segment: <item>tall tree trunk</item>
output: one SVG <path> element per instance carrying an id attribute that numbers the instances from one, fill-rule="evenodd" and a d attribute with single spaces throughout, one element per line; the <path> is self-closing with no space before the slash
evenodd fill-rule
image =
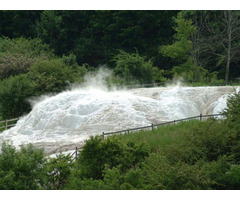
<path id="1" fill-rule="evenodd" d="M 232 48 L 231 50 L 232 34 L 232 15 L 231 11 L 225 11 L 226 13 L 226 15 L 228 19 L 228 29 L 227 34 L 228 32 L 227 53 L 227 61 L 225 75 L 225 81 L 226 85 L 228 83 L 229 75 L 229 71 L 231 60 L 231 54 Z"/>
<path id="2" fill-rule="evenodd" d="M 225 75 L 225 84 L 229 83 L 228 82 L 229 74 L 230 60 L 228 57 L 227 61 Z"/>

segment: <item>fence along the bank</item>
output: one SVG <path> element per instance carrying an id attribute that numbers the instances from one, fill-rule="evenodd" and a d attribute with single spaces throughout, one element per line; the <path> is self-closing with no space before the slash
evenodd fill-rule
<path id="1" fill-rule="evenodd" d="M 223 116 L 223 114 L 218 114 L 204 115 L 200 114 L 199 116 L 195 116 L 181 119 L 165 122 L 157 124 L 152 124 L 148 126 L 139 127 L 128 129 L 118 131 L 108 132 L 103 132 L 99 137 L 105 138 L 105 136 L 107 136 L 115 134 L 128 133 L 140 130 L 148 129 L 152 130 L 156 127 L 157 128 L 160 126 L 162 126 L 170 124 L 175 124 L 182 121 L 186 121 L 195 119 L 199 119 L 201 121 L 205 118 L 221 116 Z M 81 150 L 81 148 L 76 147 L 76 150 L 70 155 L 72 156 L 74 160 L 76 160 L 78 155 L 79 150 Z"/>
<path id="2" fill-rule="evenodd" d="M 15 119 L 11 119 L 0 121 L 0 132 L 1 132 L 10 128 L 16 125 L 16 124 L 19 119 L 20 118 L 13 118 Z"/>
<path id="3" fill-rule="evenodd" d="M 199 116 L 195 116 L 187 118 L 176 120 L 165 122 L 157 124 L 152 124 L 148 126 L 139 127 L 128 129 L 118 131 L 108 132 L 107 133 L 103 132 L 102 135 L 104 139 L 104 136 L 120 133 L 127 133 L 139 130 L 148 129 L 152 129 L 153 131 L 154 127 L 156 127 L 161 126 L 169 124 L 174 124 L 178 122 L 190 120 L 195 119 L 199 119 L 201 121 L 204 119 L 202 118 L 213 117 L 222 116 L 222 114 L 203 115 L 201 113 Z"/>

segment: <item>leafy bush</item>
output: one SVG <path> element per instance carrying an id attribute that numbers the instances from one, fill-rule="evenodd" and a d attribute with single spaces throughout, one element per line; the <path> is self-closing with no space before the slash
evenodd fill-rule
<path id="1" fill-rule="evenodd" d="M 87 141 L 82 151 L 78 160 L 79 165 L 81 173 L 81 177 L 82 176 L 87 178 L 102 179 L 103 171 L 106 166 L 110 169 L 119 165 L 121 165 L 121 170 L 124 171 L 132 167 L 136 167 L 138 163 L 142 161 L 149 153 L 144 149 L 142 145 L 136 146 L 132 141 L 126 144 L 120 143 L 116 140 L 112 140 L 108 139 L 103 141 L 98 136 Z"/>
<path id="2" fill-rule="evenodd" d="M 192 153 L 196 155 L 197 154 L 206 160 L 210 162 L 218 159 L 219 156 L 228 155 L 228 156 L 232 154 L 232 147 L 236 145 L 236 132 L 230 131 L 228 127 L 226 127 L 225 123 L 221 121 L 212 120 L 208 120 L 208 121 L 204 123 L 200 123 L 198 127 L 194 127 L 190 130 L 193 134 L 188 134 L 185 145 L 190 147 L 194 150 L 195 149 L 195 154 L 194 152 Z"/>
<path id="3" fill-rule="evenodd" d="M 46 59 L 53 58 L 54 56 L 53 50 L 50 49 L 49 45 L 42 43 L 42 41 L 41 40 L 36 38 L 34 39 L 27 39 L 20 37 L 22 38 L 14 38 L 12 39 L 5 37 L 1 38 L 0 39 L 0 56 L 5 54 L 6 53 L 14 55 L 24 55 L 29 58 L 39 58 Z"/>
<path id="4" fill-rule="evenodd" d="M 43 150 L 39 149 L 35 149 L 31 144 L 25 147 L 21 147 L 20 151 L 18 151 L 13 147 L 3 142 L 0 157 L 0 189 L 13 190 L 13 189 L 22 190 L 27 190 L 40 189 L 43 184 L 44 180 L 44 165 L 45 161 L 44 157 Z"/>
<path id="5" fill-rule="evenodd" d="M 50 159 L 46 164 L 46 178 L 45 183 L 46 181 L 45 188 L 47 189 L 51 189 L 56 190 L 64 187 L 67 182 L 71 172 L 71 168 L 73 167 L 73 161 L 71 155 L 67 154 L 69 155 L 58 154 L 56 158 L 50 158 Z"/>
<path id="6" fill-rule="evenodd" d="M 233 128 L 233 127 L 238 131 L 240 131 L 240 98 L 240 92 L 237 92 L 233 95 L 229 96 L 227 103 L 227 108 L 223 113 L 226 117 L 229 128 Z"/>
<path id="7" fill-rule="evenodd" d="M 0 79 L 4 79 L 10 77 L 11 75 L 13 76 L 15 75 L 27 73 L 34 62 L 34 59 L 32 58 L 27 57 L 24 55 L 16 54 L 18 55 L 9 54 L 5 54 L 0 57 Z"/>
<path id="8" fill-rule="evenodd" d="M 232 165 L 229 171 L 227 171 L 225 175 L 225 180 L 224 182 L 226 186 L 225 190 L 226 189 L 232 189 L 239 190 L 240 188 L 240 166 L 238 165 Z"/>
<path id="9" fill-rule="evenodd" d="M 104 140 L 98 137 L 91 137 L 91 139 L 87 141 L 82 150 L 75 166 L 75 170 L 74 170 L 69 182 L 69 188 L 73 189 L 80 188 L 79 184 L 81 185 L 82 181 L 89 180 L 102 180 L 105 182 L 97 182 L 109 188 L 107 189 L 120 187 L 121 183 L 118 178 L 127 172 L 130 168 L 137 168 L 142 161 L 148 156 L 148 152 L 144 149 L 142 145 L 135 145 L 133 142 L 125 144 L 120 142 L 116 140 L 112 140 L 108 139 Z M 110 184 L 110 180 L 113 174 L 115 174 L 116 181 Z"/>
<path id="10" fill-rule="evenodd" d="M 126 78 L 124 79 L 128 82 L 134 79 L 138 80 L 141 83 L 150 83 L 154 81 L 156 80 L 154 79 L 155 77 L 157 81 L 163 81 L 165 80 L 162 74 L 162 71 L 157 69 L 156 67 L 154 68 L 152 63 L 149 59 L 147 62 L 145 57 L 140 56 L 138 52 L 130 54 L 122 50 L 120 50 L 119 54 L 118 54 L 114 56 L 113 60 L 116 64 L 115 71 L 116 75 Z"/>
<path id="11" fill-rule="evenodd" d="M 10 75 L 16 75 L 24 73 L 27 73 L 33 64 L 36 60 L 43 60 L 47 59 L 55 57 L 54 56 L 53 51 L 50 49 L 48 45 L 42 43 L 41 40 L 37 39 L 31 39 L 19 38 L 11 39 L 7 38 L 3 37 L 5 38 L 0 38 L 0 79 L 2 79 L 10 77 Z"/>
<path id="12" fill-rule="evenodd" d="M 226 119 L 226 124 L 225 124 L 228 129 L 236 133 L 234 138 L 231 140 L 235 141 L 236 144 L 232 147 L 232 156 L 234 157 L 236 164 L 240 164 L 240 154 L 239 150 L 240 146 L 240 92 L 236 92 L 236 93 L 230 96 L 229 97 L 227 103 L 227 109 L 222 113 L 225 115 Z"/>
<path id="13" fill-rule="evenodd" d="M 34 88 L 32 83 L 30 79 L 27 78 L 27 76 L 22 74 L 23 75 L 13 76 L 15 77 L 12 76 L 8 79 L 3 80 L 0 84 L 0 114 L 4 119 L 8 119 L 21 116 L 23 114 L 29 112 L 31 108 L 29 103 L 25 100 L 29 97 L 32 96 L 34 92 Z"/>
<path id="14" fill-rule="evenodd" d="M 35 89 L 35 94 L 38 95 L 45 93 L 54 92 L 59 92 L 66 88 L 74 79 L 74 75 L 72 70 L 65 64 L 63 62 L 61 59 L 53 59 L 51 60 L 45 60 L 39 61 L 34 64 L 30 70 L 28 74 L 28 77 L 33 81 Z"/>
<path id="15" fill-rule="evenodd" d="M 184 163 L 180 162 L 174 165 L 171 165 L 166 157 L 159 154 L 153 154 L 148 158 L 147 158 L 143 165 L 141 172 L 143 176 L 143 180 L 144 188 L 147 189 L 152 189 L 156 190 L 163 189 L 197 189 L 193 186 L 195 185 L 196 186 L 195 182 L 197 182 L 195 174 L 195 169 Z"/>
<path id="16" fill-rule="evenodd" d="M 80 66 L 77 64 L 77 60 L 75 55 L 74 54 L 70 54 L 67 56 L 64 55 L 62 58 L 63 63 L 70 67 L 74 74 L 74 83 L 82 83 L 84 81 L 84 77 L 87 73 L 92 67 L 90 65 L 86 64 L 84 64 Z"/>

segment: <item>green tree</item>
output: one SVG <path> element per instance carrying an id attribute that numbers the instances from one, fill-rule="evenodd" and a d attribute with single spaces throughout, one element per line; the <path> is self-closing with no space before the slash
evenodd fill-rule
<path id="1" fill-rule="evenodd" d="M 82 150 L 76 163 L 75 168 L 73 172 L 69 181 L 69 186 L 73 189 L 79 188 L 78 184 L 81 185 L 82 181 L 86 180 L 103 180 L 106 185 L 108 185 L 108 189 L 114 187 L 119 187 L 112 184 L 110 179 L 111 174 L 115 174 L 116 184 L 121 184 L 121 182 L 117 183 L 119 178 L 119 174 L 125 174 L 129 169 L 133 168 L 137 168 L 144 160 L 148 156 L 148 152 L 143 145 L 136 145 L 132 142 L 125 144 L 115 139 L 109 139 L 103 140 L 98 137 L 91 137 L 91 139 L 87 141 Z M 102 184 L 103 182 L 99 182 L 97 183 Z"/>
<path id="2" fill-rule="evenodd" d="M 32 65 L 33 65 L 34 61 L 34 59 L 28 57 L 23 55 L 19 55 L 8 54 L 8 53 L 1 56 L 0 57 L 0 80 L 10 77 L 12 74 L 12 76 L 20 74 L 26 74 L 29 70 Z"/>
<path id="3" fill-rule="evenodd" d="M 139 55 L 138 51 L 135 53 L 130 54 L 122 50 L 120 50 L 119 54 L 115 55 L 116 56 L 112 59 L 116 64 L 115 70 L 115 74 L 120 76 L 124 78 L 127 82 L 129 82 L 133 80 L 137 80 L 141 83 L 150 83 L 156 80 L 160 80 L 163 81 L 165 80 L 162 74 L 163 71 L 162 71 L 155 67 L 153 67 L 151 60 L 146 60 L 146 58 Z"/>
<path id="4" fill-rule="evenodd" d="M 27 78 L 27 75 L 20 75 L 16 76 L 10 76 L 10 78 L 6 79 L 3 80 L 0 84 L 0 114 L 3 118 L 4 119 L 8 119 L 21 116 L 25 113 L 29 112 L 31 109 L 30 105 L 27 101 L 27 98 L 31 97 L 34 93 L 34 89 L 33 84 L 31 80 Z"/>
<path id="5" fill-rule="evenodd" d="M 30 70 L 28 74 L 28 76 L 32 81 L 34 85 L 35 90 L 35 94 L 38 95 L 45 93 L 54 92 L 59 92 L 66 88 L 69 84 L 73 82 L 74 78 L 74 74 L 71 68 L 65 64 L 63 63 L 62 59 L 53 59 L 51 60 L 41 60 L 35 63 Z"/>
<path id="6" fill-rule="evenodd" d="M 226 184 L 226 189 L 235 190 L 239 190 L 240 188 L 240 166 L 238 165 L 231 165 L 231 166 L 230 170 L 226 172 L 224 182 L 225 186 Z"/>
<path id="7" fill-rule="evenodd" d="M 46 164 L 45 168 L 46 170 L 46 177 L 45 184 L 47 185 L 43 186 L 47 189 L 56 190 L 63 188 L 67 183 L 69 177 L 71 173 L 71 168 L 73 167 L 73 163 L 72 156 L 70 155 L 58 154 L 56 158 L 50 158 Z"/>
<path id="8" fill-rule="evenodd" d="M 13 146 L 3 143 L 1 148 L 0 159 L 0 190 L 29 190 L 40 189 L 44 182 L 44 164 L 45 162 L 43 150 L 34 148 L 32 145 L 24 146 L 18 151 Z"/>
<path id="9" fill-rule="evenodd" d="M 54 53 L 52 49 L 50 48 L 48 44 L 43 43 L 40 39 L 37 38 L 33 39 L 27 39 L 22 37 L 18 38 L 14 38 L 12 39 L 5 37 L 1 37 L 0 40 L 0 55 L 4 55 L 6 53 L 14 55 L 22 55 L 31 58 L 38 58 L 47 59 L 52 58 L 54 57 Z"/>
<path id="10" fill-rule="evenodd" d="M 174 60 L 179 65 L 174 67 L 173 68 L 172 70 L 176 77 L 177 76 L 179 75 L 184 77 L 187 80 L 199 80 L 200 78 L 200 74 L 203 73 L 205 74 L 203 76 L 207 74 L 207 71 L 202 68 L 201 67 L 196 65 L 196 61 L 194 56 L 193 55 L 193 44 L 191 40 L 192 37 L 196 31 L 196 27 L 192 24 L 192 20 L 190 19 L 185 19 L 184 14 L 184 12 L 180 12 L 175 20 L 176 26 L 175 25 L 174 29 L 176 32 L 174 36 L 175 40 L 173 44 L 161 46 L 160 51 L 161 54 L 166 57 L 169 57 Z"/>
<path id="11" fill-rule="evenodd" d="M 57 15 L 57 12 L 53 10 L 46 10 L 41 13 L 41 18 L 36 24 L 36 28 L 37 36 L 43 40 L 44 42 L 49 43 L 52 48 L 57 49 L 58 45 L 58 40 L 61 30 L 61 26 L 62 20 L 61 16 Z"/>
<path id="12" fill-rule="evenodd" d="M 35 34 L 35 24 L 38 19 L 39 21 L 40 16 L 43 11 L 39 10 L 1 10 L 0 13 L 0 20 L 1 18 L 0 25 L 0 35 L 6 36 L 10 38 L 23 37 L 34 38 Z"/>
<path id="13" fill-rule="evenodd" d="M 8 78 L 11 75 L 26 74 L 32 66 L 35 61 L 38 60 L 43 60 L 47 59 L 55 57 L 54 56 L 53 52 L 49 47 L 49 45 L 43 44 L 41 40 L 37 39 L 31 39 L 19 38 L 11 39 L 4 37 L 5 38 L 0 38 L 0 79 Z"/>
<path id="14" fill-rule="evenodd" d="M 235 94 L 228 97 L 227 106 L 227 107 L 223 113 L 226 117 L 226 120 L 228 124 L 230 129 L 234 128 L 238 131 L 240 131 L 240 98 L 240 92 L 236 92 Z"/>

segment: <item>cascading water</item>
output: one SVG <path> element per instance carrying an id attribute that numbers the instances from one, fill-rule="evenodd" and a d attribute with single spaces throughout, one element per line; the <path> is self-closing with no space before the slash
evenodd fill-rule
<path id="1" fill-rule="evenodd" d="M 70 91 L 66 91 L 54 96 L 45 98 L 35 103 L 31 112 L 19 120 L 16 126 L 0 134 L 0 142 L 7 141 L 18 147 L 23 144 L 31 143 L 39 147 L 43 147 L 48 154 L 74 149 L 75 147 L 83 144 L 84 140 L 88 139 L 92 135 L 98 135 L 104 132 L 124 129 L 138 127 L 175 119 L 179 119 L 203 114 L 213 114 L 221 112 L 226 106 L 226 100 L 228 95 L 234 92 L 234 88 L 229 86 L 223 87 L 189 87 L 172 86 L 168 87 L 148 88 L 142 88 L 130 90 L 120 90 L 110 91 L 100 88 L 94 89 L 90 87 L 74 89 Z"/>

